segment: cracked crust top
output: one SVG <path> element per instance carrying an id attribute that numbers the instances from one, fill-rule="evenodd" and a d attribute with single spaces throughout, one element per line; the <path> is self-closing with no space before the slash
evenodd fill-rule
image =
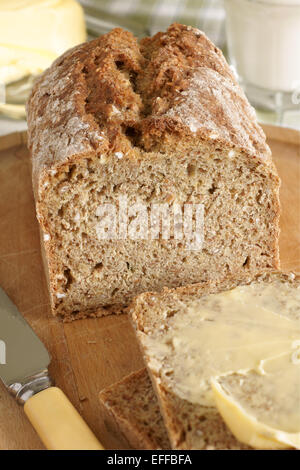
<path id="1" fill-rule="evenodd" d="M 194 138 L 214 141 L 215 145 L 234 147 L 269 164 L 271 160 L 264 133 L 257 123 L 255 113 L 245 97 L 222 54 L 200 30 L 173 23 L 165 33 L 158 33 L 154 37 L 143 39 L 139 44 L 132 34 L 121 29 L 115 29 L 93 41 L 75 47 L 56 60 L 51 67 L 42 74 L 35 84 L 27 106 L 28 118 L 28 140 L 33 159 L 33 177 L 36 185 L 50 171 L 54 171 L 57 166 L 77 157 L 94 152 L 100 155 L 113 152 L 131 157 L 140 148 L 147 151 L 166 151 L 181 145 L 186 151 L 193 147 Z"/>

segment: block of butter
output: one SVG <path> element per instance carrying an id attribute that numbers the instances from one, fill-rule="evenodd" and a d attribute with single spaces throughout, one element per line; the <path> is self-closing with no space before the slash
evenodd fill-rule
<path id="1" fill-rule="evenodd" d="M 7 84 L 18 80 L 29 75 L 35 75 L 40 73 L 51 64 L 54 59 L 71 47 L 86 40 L 85 22 L 82 7 L 74 0 L 1 0 L 0 5 L 0 83 Z"/>

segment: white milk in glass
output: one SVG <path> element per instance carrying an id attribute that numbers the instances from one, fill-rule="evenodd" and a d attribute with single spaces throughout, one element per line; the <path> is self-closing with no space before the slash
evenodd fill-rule
<path id="1" fill-rule="evenodd" d="M 268 109 L 300 107 L 300 0 L 225 0 L 227 33 L 229 57 L 251 102 L 256 106 Z"/>

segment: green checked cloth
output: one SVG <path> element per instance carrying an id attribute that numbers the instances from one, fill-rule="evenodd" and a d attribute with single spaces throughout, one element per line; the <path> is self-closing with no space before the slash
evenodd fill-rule
<path id="1" fill-rule="evenodd" d="M 223 0 L 80 0 L 85 9 L 88 29 L 92 35 L 100 34 L 109 29 L 114 26 L 122 26 L 130 30 L 139 36 L 152 35 L 159 31 L 164 31 L 173 22 L 177 22 L 196 27 L 204 31 L 211 40 L 220 47 L 223 48 L 225 41 L 225 29 L 224 22 L 225 14 L 223 6 Z"/>

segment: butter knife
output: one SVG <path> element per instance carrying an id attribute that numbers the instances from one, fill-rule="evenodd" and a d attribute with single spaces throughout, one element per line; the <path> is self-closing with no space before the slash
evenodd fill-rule
<path id="1" fill-rule="evenodd" d="M 23 406 L 26 415 L 47 449 L 52 450 L 103 450 L 102 446 L 74 407 L 63 392 L 58 388 L 53 386 L 53 382 L 48 373 L 48 368 L 50 361 L 50 357 L 46 348 L 19 312 L 17 308 L 12 302 L 0 286 L 0 378 L 10 393 L 14 395 L 19 404 Z"/>

